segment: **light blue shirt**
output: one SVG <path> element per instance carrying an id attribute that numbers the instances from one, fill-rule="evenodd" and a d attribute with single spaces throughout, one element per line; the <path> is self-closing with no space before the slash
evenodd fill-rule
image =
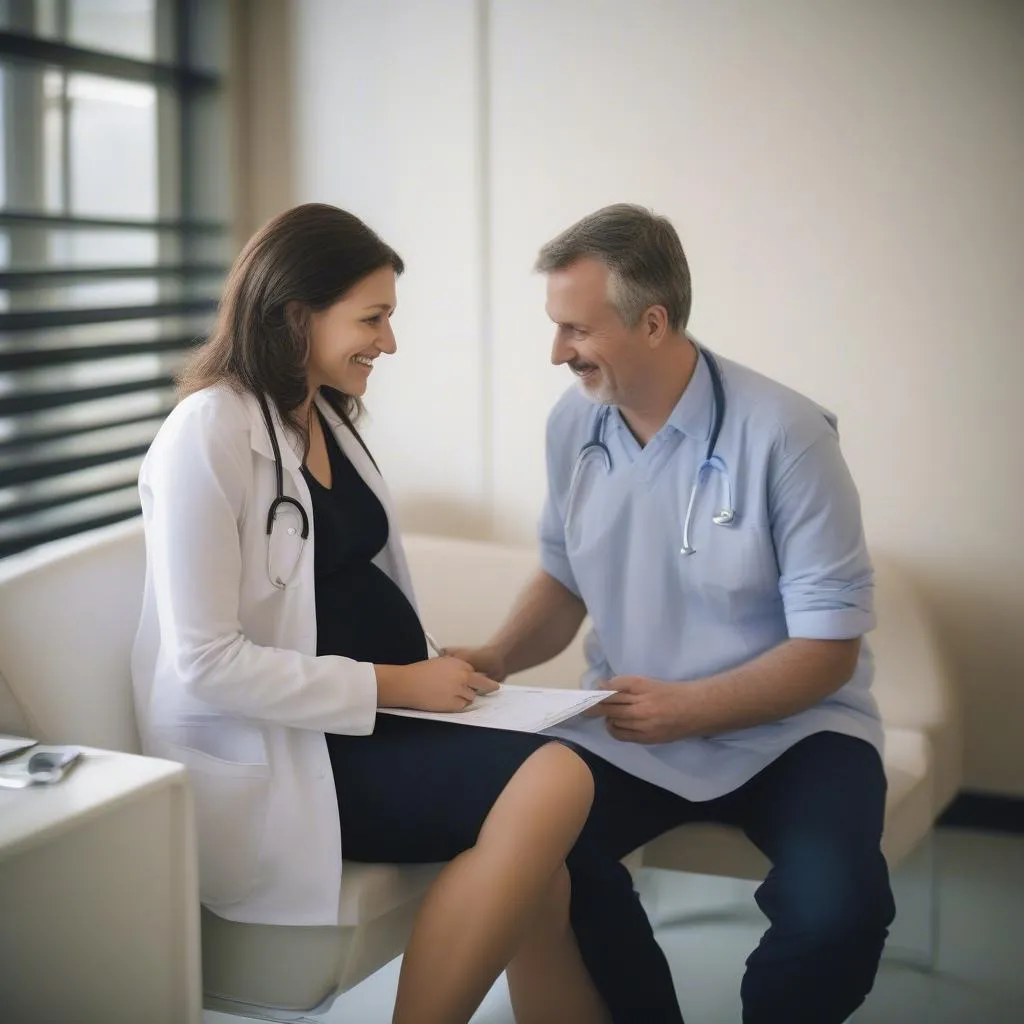
<path id="1" fill-rule="evenodd" d="M 711 517 L 725 502 L 724 479 L 716 472 L 705 473 L 695 501 L 689 540 L 696 553 L 681 555 L 684 519 L 693 481 L 706 452 L 714 411 L 711 374 L 702 356 L 687 388 L 662 429 L 642 448 L 614 407 L 607 416 L 603 436 L 611 457 L 610 472 L 598 457 L 589 457 L 578 481 L 571 522 L 565 527 L 571 476 L 582 446 L 592 437 L 599 408 L 574 387 L 554 407 L 547 426 L 548 495 L 540 526 L 542 568 L 583 600 L 594 626 L 585 643 L 588 665 L 582 684 L 590 689 L 617 675 L 637 675 L 675 682 L 698 679 L 742 665 L 790 638 L 843 639 L 860 637 L 874 627 L 872 568 L 864 540 L 858 494 L 840 451 L 835 418 L 805 397 L 742 366 L 719 357 L 727 406 L 715 451 L 727 468 L 736 520 L 730 525 L 714 525 Z M 854 675 L 840 690 L 812 708 L 776 722 L 706 738 L 690 738 L 659 745 L 628 743 L 611 738 L 602 719 L 577 719 L 549 731 L 584 746 L 632 774 L 693 800 L 713 799 L 738 788 L 799 740 L 826 729 L 861 738 L 882 750 L 882 727 L 871 689 L 874 661 L 865 641 Z"/>

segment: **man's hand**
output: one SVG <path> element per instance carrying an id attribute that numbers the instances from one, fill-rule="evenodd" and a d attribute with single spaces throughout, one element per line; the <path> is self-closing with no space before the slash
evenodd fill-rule
<path id="1" fill-rule="evenodd" d="M 591 716 L 604 716 L 609 733 L 617 740 L 646 744 L 657 744 L 670 742 L 683 738 L 689 734 L 685 724 L 685 684 L 665 683 L 638 676 L 618 676 L 602 684 L 601 689 L 617 691 L 585 713 Z"/>
<path id="2" fill-rule="evenodd" d="M 474 647 L 476 648 L 464 647 L 445 648 L 444 654 L 461 660 L 468 663 L 479 673 L 498 683 L 503 682 L 508 674 L 503 658 L 494 648 L 487 646 Z"/>

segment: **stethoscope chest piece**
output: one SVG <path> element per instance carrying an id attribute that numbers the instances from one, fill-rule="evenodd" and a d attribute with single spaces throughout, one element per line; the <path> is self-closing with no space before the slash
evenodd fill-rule
<path id="1" fill-rule="evenodd" d="M 268 525 L 267 565 L 268 577 L 276 589 L 284 589 L 288 581 L 293 577 L 309 534 L 307 520 L 300 514 L 304 511 L 298 502 L 286 501 L 277 505 L 273 519 Z"/>
<path id="2" fill-rule="evenodd" d="M 721 507 L 718 512 L 712 515 L 712 523 L 718 526 L 731 526 L 735 521 L 735 510 L 730 507 Z M 680 554 L 686 556 L 694 554 L 696 550 L 689 541 L 689 534 L 692 523 L 692 508 L 690 514 L 684 524 L 684 543 L 680 550 Z"/>

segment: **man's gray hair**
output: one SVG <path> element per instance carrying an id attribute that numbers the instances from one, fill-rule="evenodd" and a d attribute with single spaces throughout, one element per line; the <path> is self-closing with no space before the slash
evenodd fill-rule
<path id="1" fill-rule="evenodd" d="M 609 268 L 609 299 L 626 325 L 632 327 L 638 323 L 645 310 L 656 304 L 666 308 L 670 329 L 679 332 L 687 326 L 691 305 L 691 283 L 688 263 L 678 235 L 668 219 L 638 205 L 614 204 L 588 215 L 543 246 L 536 261 L 535 270 L 545 273 L 564 268 L 580 259 L 594 258 Z"/>

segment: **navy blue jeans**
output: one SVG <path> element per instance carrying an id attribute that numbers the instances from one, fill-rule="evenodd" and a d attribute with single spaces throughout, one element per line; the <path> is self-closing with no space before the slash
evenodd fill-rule
<path id="1" fill-rule="evenodd" d="M 718 800 L 695 804 L 635 778 L 581 749 L 595 778 L 596 796 L 591 815 L 568 861 L 572 880 L 572 922 L 583 957 L 617 1024 L 680 1024 L 682 1019 L 668 966 L 620 858 L 683 821 L 716 821 L 740 826 L 774 863 L 756 897 L 772 925 L 748 961 L 742 988 L 745 1024 L 839 1024 L 860 1004 L 871 987 L 894 910 L 885 863 L 879 851 L 886 785 L 879 756 L 867 743 L 832 733 L 821 733 L 800 742 L 742 788 Z M 361 737 L 327 735 L 338 795 L 344 857 L 353 860 L 414 863 L 448 860 L 472 845 L 491 806 L 520 763 L 547 740 L 538 736 L 379 716 L 374 735 Z"/>
<path id="2" fill-rule="evenodd" d="M 869 743 L 827 731 L 802 740 L 737 791 L 713 801 L 694 803 L 641 781 L 584 752 L 597 784 L 594 808 L 569 861 L 573 887 L 572 922 L 585 961 L 617 1024 L 681 1024 L 682 1020 L 667 965 L 620 858 L 676 825 L 699 820 L 740 826 L 774 865 L 755 898 L 771 924 L 749 959 L 742 984 L 743 1024 L 838 1024 L 850 1016 L 871 989 L 894 910 L 886 864 L 879 850 L 887 786 L 880 758 Z"/>

